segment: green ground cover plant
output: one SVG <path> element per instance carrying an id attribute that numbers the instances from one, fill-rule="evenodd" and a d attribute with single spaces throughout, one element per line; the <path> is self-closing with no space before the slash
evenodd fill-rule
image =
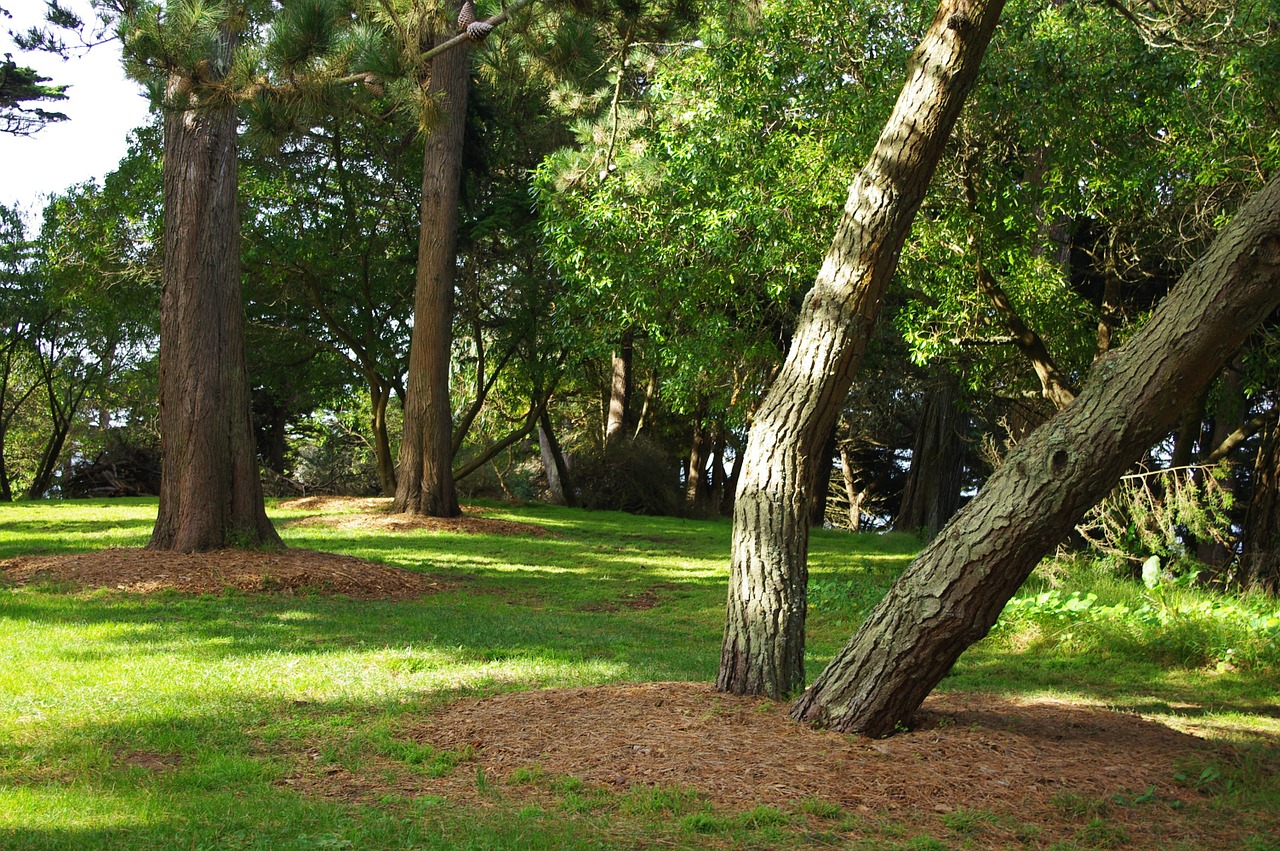
<path id="1" fill-rule="evenodd" d="M 548 507 L 486 505 L 484 516 L 543 527 L 549 536 L 492 535 L 302 523 L 312 511 L 274 506 L 271 513 L 288 545 L 358 556 L 450 579 L 449 589 L 413 602 L 374 602 L 316 595 L 125 593 L 47 585 L 0 587 L 0 848 L 331 848 L 868 847 L 981 847 L 998 822 L 983 811 L 940 814 L 926 831 L 898 816 L 855 814 L 822 799 L 725 811 L 687 788 L 603 788 L 529 764 L 500 777 L 487 775 L 467 748 L 434 748 L 401 736 L 402 724 L 459 699 L 530 689 L 642 681 L 710 681 L 718 660 L 730 528 L 727 522 L 650 518 Z M 1279 734 L 1274 625 L 1265 600 L 1228 598 L 1184 587 L 1122 583 L 1080 562 L 1037 574 L 991 636 L 963 658 L 943 688 L 1079 700 L 1206 725 L 1221 735 L 1261 742 L 1233 761 L 1181 765 L 1179 782 L 1206 795 L 1206 811 L 1236 819 L 1243 810 L 1264 822 L 1280 818 L 1280 792 L 1265 739 Z M 809 672 L 815 675 L 918 548 L 915 537 L 814 531 Z M 154 500 L 0 505 L 0 557 L 143 545 L 155 512 Z M 472 777 L 487 806 L 467 807 L 438 796 L 385 794 L 375 803 L 304 794 L 287 783 L 297 754 L 336 771 L 360 771 L 389 762 L 410 773 Z M 1113 813 L 1151 806 L 1137 789 L 1130 800 L 1090 805 L 1081 814 L 1076 847 L 1112 847 L 1126 839 Z M 1041 848 L 1037 825 L 1001 826 Z"/>

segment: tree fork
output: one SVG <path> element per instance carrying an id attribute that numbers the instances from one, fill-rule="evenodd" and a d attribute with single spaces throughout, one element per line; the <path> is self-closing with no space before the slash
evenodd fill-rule
<path id="1" fill-rule="evenodd" d="M 1070 406 L 1023 441 L 977 495 L 907 569 L 845 647 L 792 708 L 792 718 L 844 731 L 879 736 L 891 734 L 909 719 L 966 648 L 987 634 L 1008 601 L 1041 560 L 1118 481 L 1122 473 L 1173 426 L 1189 394 L 1199 394 L 1258 324 L 1280 304 L 1280 178 L 1255 195 L 1184 276 L 1133 340 L 1096 362 L 1084 389 Z"/>

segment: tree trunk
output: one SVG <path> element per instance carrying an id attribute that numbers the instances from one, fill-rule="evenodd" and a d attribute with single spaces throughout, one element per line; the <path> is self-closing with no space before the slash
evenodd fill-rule
<path id="1" fill-rule="evenodd" d="M 1256 586 L 1272 594 L 1280 592 L 1280 438 L 1280 425 L 1273 419 L 1268 425 L 1259 446 L 1254 473 L 1253 490 L 1244 525 L 1244 547 L 1240 561 L 1239 581 L 1243 587 Z"/>
<path id="2" fill-rule="evenodd" d="M 370 375 L 370 394 L 372 410 L 371 425 L 374 441 L 375 457 L 381 495 L 394 497 L 397 485 L 396 465 L 391 452 L 387 416 L 387 410 L 391 396 L 391 388 L 382 382 L 380 376 Z"/>
<path id="3" fill-rule="evenodd" d="M 734 504 L 731 573 L 717 689 L 738 694 L 788 695 L 803 687 L 809 507 L 815 478 L 815 461 L 832 426 L 866 347 L 903 244 L 979 66 L 1005 0 L 943 0 L 909 66 L 906 83 L 866 167 L 854 178 L 835 236 L 812 290 L 807 295 L 786 361 L 756 413 Z"/>
<path id="4" fill-rule="evenodd" d="M 853 532 L 861 532 L 861 509 L 867 492 L 857 488 L 852 467 L 852 462 L 846 447 L 843 444 L 839 447 L 843 480 L 849 505 L 849 529 Z"/>
<path id="5" fill-rule="evenodd" d="M 444 95 L 442 116 L 427 138 L 425 147 L 419 246 L 415 299 L 398 480 L 393 512 L 453 518 L 461 513 L 452 472 L 452 427 L 449 388 L 456 251 L 463 140 L 469 79 L 469 49 L 462 47 L 443 53 L 432 60 L 428 96 Z"/>
<path id="6" fill-rule="evenodd" d="M 1118 481 L 1121 474 L 1174 425 L 1188 395 L 1198 395 L 1248 335 L 1280 302 L 1280 179 L 1253 197 L 1130 342 L 1095 364 L 1084 390 L 1070 406 L 1023 441 L 977 495 L 907 569 L 849 642 L 792 709 L 792 717 L 847 732 L 886 736 L 906 722 L 967 647 L 984 636 L 1034 567 Z"/>
<path id="7" fill-rule="evenodd" d="M 632 372 L 634 349 L 633 335 L 628 331 L 624 336 L 618 348 L 612 355 L 610 392 L 605 437 L 606 445 L 630 433 L 629 413 L 633 388 L 633 376 Z"/>
<path id="8" fill-rule="evenodd" d="M 707 411 L 706 402 L 701 402 L 694 415 L 689 459 L 685 487 L 685 506 L 688 511 L 697 512 L 707 504 L 709 497 L 709 488 L 707 478 L 707 469 L 711 454 L 711 436 L 704 422 Z"/>
<path id="9" fill-rule="evenodd" d="M 245 356 L 237 198 L 237 122 L 235 106 L 218 99 L 206 105 L 198 93 L 187 93 L 192 81 L 173 74 L 168 81 L 163 176 L 164 235 L 160 321 L 159 391 L 162 468 L 159 509 L 149 546 L 154 549 L 188 552 L 233 547 L 281 546 L 280 539 L 266 516 L 252 430 L 250 394 Z M 219 54 L 210 58 L 219 77 L 229 65 L 234 39 L 224 32 Z"/>
<path id="10" fill-rule="evenodd" d="M 894 522 L 894 530 L 914 533 L 923 529 L 928 539 L 934 537 L 958 509 L 963 480 L 964 458 L 963 421 L 957 409 L 958 395 L 954 379 L 942 375 L 926 395 L 919 419 L 900 510 Z"/>
<path id="11" fill-rule="evenodd" d="M 839 423 L 833 421 L 831 430 L 827 439 L 824 443 L 819 457 L 816 461 L 815 471 L 816 475 L 813 495 L 810 506 L 809 525 L 822 528 L 825 522 L 827 506 L 830 494 L 830 484 L 837 450 Z"/>
<path id="12" fill-rule="evenodd" d="M 549 415 L 544 404 L 540 413 L 538 431 L 541 455 L 548 481 L 548 486 L 554 500 L 569 507 L 577 507 L 578 503 L 572 483 L 568 465 L 561 448 L 555 437 Z"/>

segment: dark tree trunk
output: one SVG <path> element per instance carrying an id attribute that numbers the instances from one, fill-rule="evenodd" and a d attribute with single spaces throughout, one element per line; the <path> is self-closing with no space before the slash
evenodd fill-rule
<path id="1" fill-rule="evenodd" d="M 959 396 L 954 379 L 942 375 L 930 388 L 923 403 L 913 446 L 911 463 L 904 488 L 900 510 L 894 522 L 894 530 L 910 532 L 924 531 L 928 538 L 934 537 L 958 509 L 963 481 L 964 461 L 964 420 L 958 409 Z"/>
<path id="2" fill-rule="evenodd" d="M 1249 504 L 1244 527 L 1244 546 L 1240 561 L 1239 581 L 1243 587 L 1255 586 L 1273 594 L 1280 592 L 1280 424 L 1271 419 L 1264 432 L 1255 463 L 1252 499 Z"/>
<path id="3" fill-rule="evenodd" d="M 158 514 L 149 545 L 153 549 L 187 552 L 232 547 L 281 546 L 280 539 L 266 516 L 252 430 L 250 392 L 245 358 L 237 196 L 237 123 L 235 106 L 221 101 L 202 103 L 200 94 L 189 92 L 191 81 L 174 74 L 168 84 L 163 167 L 164 236 L 160 322 L 159 392 L 162 471 Z M 212 57 L 216 73 L 223 73 L 230 62 L 234 39 L 224 35 L 221 55 Z"/>
<path id="4" fill-rule="evenodd" d="M 790 695 L 803 687 L 809 513 L 818 457 L 860 363 L 904 242 L 980 64 L 1005 0 L 943 0 L 908 68 L 907 81 L 866 167 L 855 177 L 832 244 L 812 290 L 807 294 L 785 363 L 757 411 L 748 441 L 734 508 L 731 573 L 717 689 L 740 694 Z"/>
<path id="5" fill-rule="evenodd" d="M 633 364 L 634 346 L 633 335 L 627 331 L 611 360 L 611 379 L 605 438 L 607 444 L 629 435 L 631 428 L 629 414 L 633 389 Z"/>
<path id="6" fill-rule="evenodd" d="M 452 426 L 449 388 L 457 233 L 463 140 L 469 80 L 469 49 L 461 47 L 443 53 L 432 60 L 428 96 L 444 95 L 441 119 L 428 136 L 425 144 L 421 220 L 414 312 L 397 489 L 392 511 L 451 518 L 461 513 L 452 470 Z"/>
<path id="7" fill-rule="evenodd" d="M 395 496 L 397 484 L 396 465 L 392 454 L 388 428 L 387 411 L 392 392 L 379 376 L 371 375 L 369 384 L 372 410 L 371 425 L 374 441 L 375 455 L 380 491 L 383 496 Z"/>
<path id="8" fill-rule="evenodd" d="M 1173 426 L 1189 394 L 1199 394 L 1254 327 L 1280 303 L 1280 179 L 1254 196 L 1183 278 L 1133 339 L 1095 364 L 1084 390 L 1068 408 L 1024 440 L 974 498 L 912 563 L 850 641 L 793 707 L 792 717 L 843 731 L 883 737 L 905 724 L 966 648 L 984 636 L 1035 566 L 1118 481 L 1121 474 Z"/>
<path id="9" fill-rule="evenodd" d="M 709 488 L 707 476 L 707 469 L 711 454 L 711 436 L 705 424 L 707 408 L 704 402 L 699 404 L 694 416 L 691 439 L 689 460 L 685 486 L 685 505 L 687 510 L 696 512 L 705 507 L 709 499 Z"/>
<path id="10" fill-rule="evenodd" d="M 824 444 L 816 464 L 816 476 L 809 518 L 810 527 L 822 528 L 825 522 L 827 506 L 830 494 L 830 484 L 834 466 L 834 460 L 837 450 L 839 423 L 833 422 L 830 433 Z"/>

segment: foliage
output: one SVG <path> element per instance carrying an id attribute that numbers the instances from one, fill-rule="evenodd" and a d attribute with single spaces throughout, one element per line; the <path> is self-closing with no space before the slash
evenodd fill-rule
<path id="1" fill-rule="evenodd" d="M 592 446 L 576 453 L 572 479 L 578 489 L 581 505 L 587 509 L 621 511 L 642 515 L 671 516 L 679 514 L 682 502 L 677 475 L 679 467 L 662 449 L 645 438 L 641 437 L 602 446 Z"/>
<path id="2" fill-rule="evenodd" d="M 1194 551 L 1189 550 L 1197 540 L 1214 540 L 1226 546 L 1231 539 L 1232 493 L 1222 485 L 1228 471 L 1224 465 L 1213 468 L 1193 468 L 1146 471 L 1124 477 L 1113 493 L 1092 509 L 1077 529 L 1094 551 L 1131 566 L 1155 556 L 1166 562 L 1175 563 L 1195 559 Z"/>

